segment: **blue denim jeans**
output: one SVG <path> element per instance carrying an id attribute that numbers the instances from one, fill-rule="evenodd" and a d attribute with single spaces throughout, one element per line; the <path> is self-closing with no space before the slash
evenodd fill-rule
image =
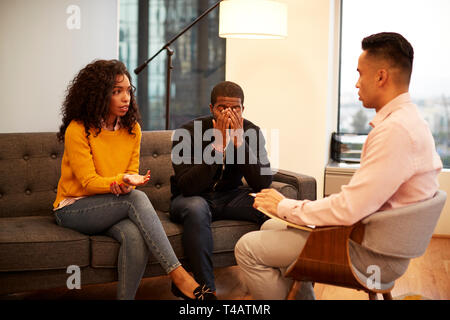
<path id="1" fill-rule="evenodd" d="M 183 247 L 189 263 L 187 269 L 193 272 L 196 281 L 214 290 L 215 288 L 212 259 L 213 249 L 213 238 L 211 228 L 211 222 L 218 220 L 244 220 L 251 221 L 261 224 L 269 218 L 254 208 L 253 207 L 254 198 L 249 195 L 252 189 L 242 187 L 237 189 L 225 192 L 214 192 L 203 194 L 199 196 L 186 197 L 179 195 L 171 201 L 170 214 L 170 219 L 174 222 L 182 224 L 184 228 L 182 238 Z"/>
<path id="2" fill-rule="evenodd" d="M 132 190 L 129 194 L 117 196 L 110 194 L 95 195 L 78 200 L 73 204 L 56 211 L 55 215 L 58 225 L 72 229 L 88 235 L 105 233 L 113 237 L 121 243 L 118 260 L 118 299 L 134 299 L 138 287 L 148 261 L 149 251 L 158 260 L 165 272 L 169 273 L 181 265 L 172 248 L 156 212 L 146 194 L 138 190 Z"/>

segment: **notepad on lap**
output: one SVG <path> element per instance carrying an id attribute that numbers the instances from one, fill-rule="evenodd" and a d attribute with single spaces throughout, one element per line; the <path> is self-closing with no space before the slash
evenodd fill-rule
<path id="1" fill-rule="evenodd" d="M 277 216 L 267 212 L 267 211 L 261 208 L 257 208 L 257 210 L 258 210 L 266 215 L 271 218 L 282 222 L 289 226 L 294 228 L 303 230 L 307 231 L 311 231 L 316 227 L 312 225 L 302 226 L 301 226 L 285 220 Z M 255 197 L 256 195 L 256 193 L 250 193 L 251 196 Z"/>
<path id="2" fill-rule="evenodd" d="M 269 217 L 273 219 L 275 219 L 284 223 L 291 227 L 307 231 L 311 231 L 316 227 L 314 226 L 309 226 L 311 225 L 306 226 L 302 226 L 292 223 L 281 218 L 275 215 L 268 213 L 268 212 L 261 208 L 258 208 L 256 209 L 263 213 Z"/>

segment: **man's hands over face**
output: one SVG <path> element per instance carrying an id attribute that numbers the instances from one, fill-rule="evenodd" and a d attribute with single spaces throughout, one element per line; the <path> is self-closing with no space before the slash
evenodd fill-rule
<path id="1" fill-rule="evenodd" d="M 216 119 L 211 120 L 213 121 L 213 122 L 215 141 L 214 143 L 216 147 L 222 150 L 227 146 L 229 139 L 228 132 L 227 128 L 228 129 L 230 125 L 230 120 L 228 116 L 227 115 L 227 109 L 222 110 L 224 111 L 219 112 L 215 112 Z"/>
<path id="2" fill-rule="evenodd" d="M 238 148 L 242 145 L 243 141 L 243 118 L 241 113 L 233 109 L 227 109 L 228 112 L 229 110 L 230 128 L 230 136 L 236 148 Z"/>
<path id="3" fill-rule="evenodd" d="M 231 139 L 236 148 L 238 148 L 242 145 L 243 141 L 243 118 L 241 112 L 237 111 L 233 108 L 226 108 L 221 111 L 214 112 L 216 119 L 213 119 L 213 126 L 215 130 L 215 146 L 223 150 Z M 222 145 L 220 145 L 220 141 L 222 141 Z"/>

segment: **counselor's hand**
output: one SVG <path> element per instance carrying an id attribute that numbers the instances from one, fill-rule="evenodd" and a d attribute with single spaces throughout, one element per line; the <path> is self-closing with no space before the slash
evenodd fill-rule
<path id="1" fill-rule="evenodd" d="M 277 216 L 277 211 L 279 202 L 286 198 L 280 193 L 274 189 L 263 189 L 261 192 L 256 194 L 255 199 L 253 206 L 253 207 L 257 209 L 260 208 L 272 214 Z"/>
<path id="2" fill-rule="evenodd" d="M 146 184 L 147 184 L 150 179 L 150 170 L 148 170 L 146 174 L 147 175 L 131 174 L 125 174 L 123 177 L 123 181 L 127 184 L 133 186 L 142 186 Z"/>

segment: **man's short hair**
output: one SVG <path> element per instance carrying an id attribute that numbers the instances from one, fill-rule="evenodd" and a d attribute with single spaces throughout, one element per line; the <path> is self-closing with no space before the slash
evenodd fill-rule
<path id="1" fill-rule="evenodd" d="M 411 45 L 403 36 L 397 33 L 389 32 L 384 32 L 369 36 L 363 39 L 361 48 L 369 54 L 367 55 L 386 60 L 390 63 L 392 67 L 400 69 L 405 78 L 409 84 L 413 67 L 414 53 L 413 47 Z"/>
<path id="2" fill-rule="evenodd" d="M 244 94 L 242 88 L 237 84 L 233 82 L 229 81 L 223 81 L 216 85 L 213 89 L 211 93 L 211 103 L 213 106 L 216 102 L 218 97 L 227 97 L 240 98 L 243 105 L 244 101 Z"/>

